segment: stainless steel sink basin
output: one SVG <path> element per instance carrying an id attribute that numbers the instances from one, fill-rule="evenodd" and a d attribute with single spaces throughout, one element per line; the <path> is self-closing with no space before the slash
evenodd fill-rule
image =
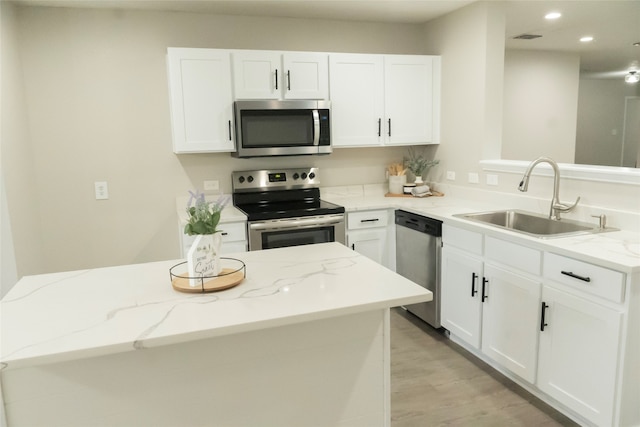
<path id="1" fill-rule="evenodd" d="M 552 220 L 545 216 L 533 213 L 516 210 L 502 210 L 496 211 L 462 214 L 458 214 L 454 216 L 530 235 L 537 237 L 545 238 L 560 237 L 570 235 L 605 232 L 616 230 L 612 228 L 601 228 L 596 224 L 592 224 L 569 220 L 564 219 L 560 220 Z"/>

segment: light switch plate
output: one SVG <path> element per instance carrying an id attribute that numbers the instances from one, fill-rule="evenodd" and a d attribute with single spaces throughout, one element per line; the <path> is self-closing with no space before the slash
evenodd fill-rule
<path id="1" fill-rule="evenodd" d="M 446 174 L 446 179 L 448 180 L 455 181 L 456 177 L 456 175 L 455 171 L 447 171 Z"/>
<path id="2" fill-rule="evenodd" d="M 478 173 L 468 173 L 468 182 L 476 184 L 479 183 L 479 177 Z"/>
<path id="3" fill-rule="evenodd" d="M 219 181 L 217 180 L 205 180 L 204 183 L 204 191 L 218 191 L 219 189 Z"/>
<path id="4" fill-rule="evenodd" d="M 487 174 L 486 177 L 486 184 L 489 185 L 497 186 L 498 184 L 498 176 L 494 174 Z"/>
<path id="5" fill-rule="evenodd" d="M 97 200 L 107 200 L 109 197 L 108 190 L 108 186 L 107 182 L 103 181 L 99 182 L 94 182 L 95 194 L 96 201 Z"/>

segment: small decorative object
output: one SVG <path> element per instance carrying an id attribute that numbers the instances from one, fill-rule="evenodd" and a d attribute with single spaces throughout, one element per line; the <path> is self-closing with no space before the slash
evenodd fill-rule
<path id="1" fill-rule="evenodd" d="M 404 183 L 403 193 L 406 194 L 412 194 L 412 190 L 416 187 L 416 184 L 414 183 L 406 183 L 405 185 Z"/>
<path id="2" fill-rule="evenodd" d="M 406 182 L 406 168 L 400 163 L 394 163 L 387 167 L 389 178 L 389 193 L 396 194 L 403 194 L 403 187 Z"/>
<path id="3" fill-rule="evenodd" d="M 194 287 L 201 286 L 205 278 L 214 278 L 220 271 L 220 255 L 221 237 L 217 228 L 222 210 L 230 199 L 222 194 L 215 202 L 207 202 L 203 193 L 189 191 L 191 196 L 187 205 L 188 220 L 183 233 L 197 236 L 187 254 L 188 273 L 190 280 L 190 286 Z"/>
<path id="4" fill-rule="evenodd" d="M 430 168 L 438 164 L 439 164 L 439 160 L 427 160 L 422 153 L 423 152 L 418 153 L 414 148 L 410 146 L 408 156 L 404 158 L 404 164 L 408 170 L 412 172 L 415 177 L 415 182 L 417 186 L 423 183 L 422 179 L 425 172 Z"/>

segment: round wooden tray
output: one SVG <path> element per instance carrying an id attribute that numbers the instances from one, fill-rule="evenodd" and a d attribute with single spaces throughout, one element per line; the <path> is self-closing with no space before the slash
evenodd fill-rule
<path id="1" fill-rule="evenodd" d="M 177 291 L 189 293 L 205 293 L 219 291 L 231 288 L 241 283 L 246 276 L 246 266 L 242 261 L 232 258 L 220 258 L 226 261 L 230 260 L 237 264 L 232 267 L 223 267 L 220 273 L 216 276 L 206 276 L 202 278 L 197 278 L 200 282 L 200 286 L 191 286 L 190 281 L 192 278 L 185 275 L 178 275 L 172 272 L 175 268 L 185 265 L 186 261 L 176 265 L 170 268 L 170 275 L 172 283 L 172 287 Z"/>

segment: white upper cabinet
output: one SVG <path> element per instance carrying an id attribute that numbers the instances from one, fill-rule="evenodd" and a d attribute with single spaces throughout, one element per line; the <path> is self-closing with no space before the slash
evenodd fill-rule
<path id="1" fill-rule="evenodd" d="M 233 61 L 233 75 L 235 99 L 328 99 L 328 54 L 320 53 L 310 53 L 263 51 L 236 51 L 232 53 Z"/>
<path id="2" fill-rule="evenodd" d="M 401 55 L 330 54 L 330 96 L 332 104 L 332 134 L 334 147 L 342 147 L 432 144 L 439 143 L 440 101 L 440 56 Z"/>
<path id="3" fill-rule="evenodd" d="M 382 55 L 348 54 L 330 54 L 330 85 L 332 132 L 332 141 L 334 146 L 351 147 L 363 146 L 382 145 L 385 139 L 383 131 L 384 107 L 384 60 Z"/>
<path id="4" fill-rule="evenodd" d="M 168 48 L 168 66 L 170 105 L 173 137 L 173 152 L 180 153 L 228 152 L 234 151 L 233 122 L 230 59 L 229 51 L 206 49 Z"/>

